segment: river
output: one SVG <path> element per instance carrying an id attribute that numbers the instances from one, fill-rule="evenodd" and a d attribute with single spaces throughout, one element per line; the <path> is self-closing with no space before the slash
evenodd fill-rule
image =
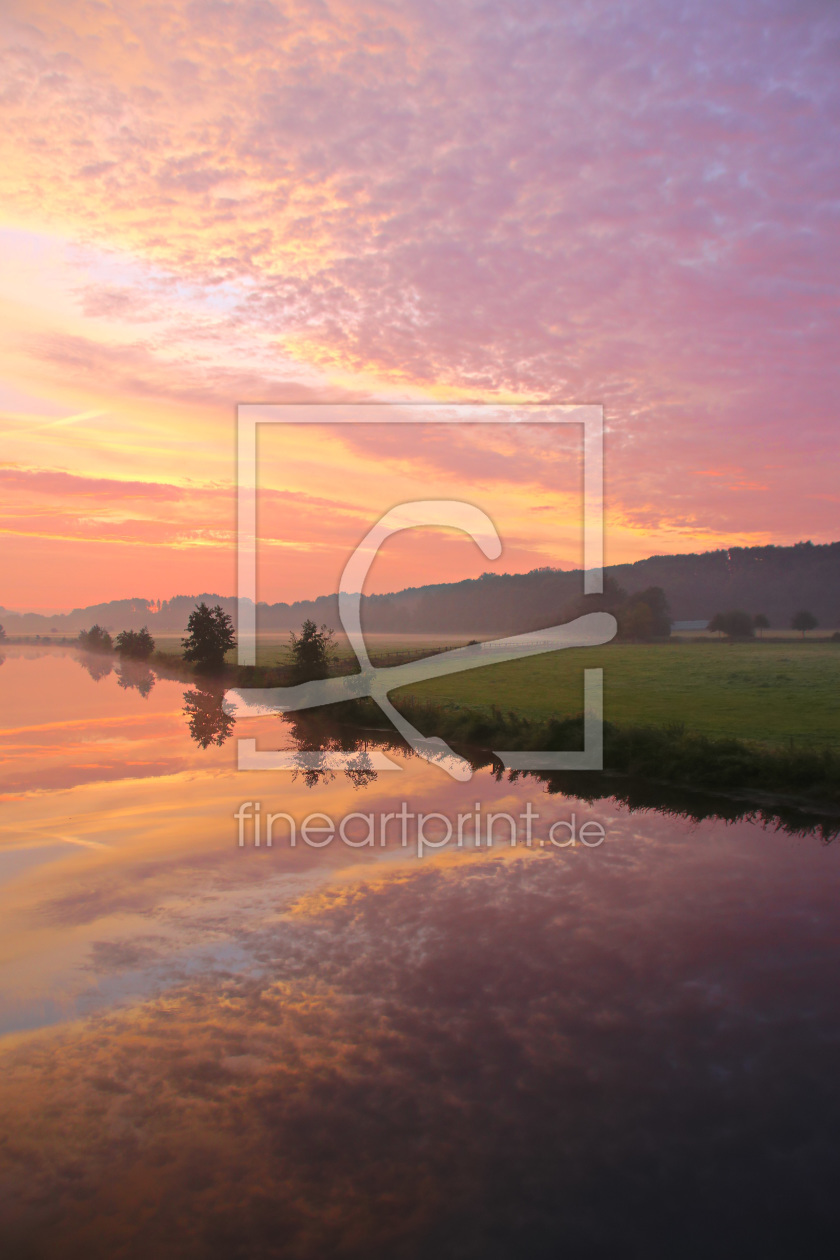
<path id="1" fill-rule="evenodd" d="M 566 795 L 527 773 L 509 778 L 484 765 L 464 784 L 393 745 L 386 752 L 397 769 L 375 769 L 382 738 L 333 731 L 323 745 L 299 724 L 270 715 L 230 719 L 220 691 L 66 650 L 6 646 L 0 673 L 0 1206 L 7 1256 L 393 1258 L 812 1255 L 837 1228 L 840 1017 L 840 847 L 815 833 L 691 813 Z M 327 751 L 292 770 L 238 771 L 239 738 L 265 749 Z"/>

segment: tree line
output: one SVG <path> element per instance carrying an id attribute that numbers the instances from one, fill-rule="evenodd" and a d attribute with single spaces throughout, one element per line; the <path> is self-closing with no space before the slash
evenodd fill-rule
<path id="1" fill-rule="evenodd" d="M 743 610 L 734 609 L 726 612 L 717 612 L 707 626 L 708 631 L 722 633 L 731 639 L 740 638 L 753 638 L 756 630 L 761 632 L 772 627 L 768 618 L 763 612 L 752 615 Z M 801 632 L 803 639 L 807 632 L 817 628 L 819 622 L 812 612 L 806 609 L 799 609 L 790 620 L 790 628 Z"/>
<path id="2" fill-rule="evenodd" d="M 186 637 L 182 638 L 183 659 L 204 672 L 216 672 L 223 668 L 226 652 L 237 645 L 232 618 L 218 605 L 210 608 L 203 601 L 194 610 L 188 620 Z M 137 660 L 148 660 L 155 651 L 155 641 L 145 625 L 139 631 L 124 630 L 113 639 L 108 631 L 96 623 L 90 629 L 80 631 L 77 644 L 86 651 L 97 653 L 115 652 L 122 657 Z"/>
<path id="3" fill-rule="evenodd" d="M 669 637 L 672 623 L 668 601 L 663 588 L 654 586 L 629 595 L 607 574 L 600 594 L 581 597 L 562 611 L 568 619 L 594 611 L 608 611 L 616 617 L 619 638 L 638 641 Z M 212 607 L 201 601 L 189 616 L 186 635 L 181 640 L 184 661 L 193 664 L 198 672 L 217 673 L 222 670 L 227 652 L 235 648 L 237 643 L 232 617 L 218 604 Z M 306 618 L 299 632 L 290 632 L 293 683 L 301 683 L 327 677 L 334 652 L 334 631 L 323 624 L 319 628 L 314 620 Z M 145 625 L 139 631 L 123 630 L 113 639 L 106 629 L 95 623 L 90 629 L 81 631 L 77 640 L 80 647 L 91 653 L 115 653 L 130 660 L 147 661 L 155 651 L 155 641 Z M 751 614 L 739 608 L 718 613 L 709 621 L 707 629 L 734 639 L 746 639 L 770 627 L 770 621 L 764 613 Z M 791 618 L 791 627 L 804 635 L 818 626 L 817 618 L 809 610 L 801 609 Z M 6 635 L 0 625 L 0 642 Z"/>

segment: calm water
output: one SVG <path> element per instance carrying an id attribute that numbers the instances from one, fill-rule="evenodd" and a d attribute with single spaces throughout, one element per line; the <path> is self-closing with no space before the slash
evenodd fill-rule
<path id="1" fill-rule="evenodd" d="M 0 674 L 0 995 L 0 1205 L 5 1255 L 41 1257 L 384 1257 L 809 1256 L 835 1234 L 840 1116 L 840 846 L 747 823 L 701 822 L 554 795 L 530 777 L 498 781 L 484 768 L 465 786 L 397 752 L 401 772 L 342 772 L 237 772 L 237 737 L 271 748 L 297 748 L 301 731 L 272 717 L 226 720 L 219 694 L 135 671 L 126 677 L 68 651 L 7 648 Z M 421 812 L 539 812 L 534 844 L 453 845 L 417 858 L 413 824 L 404 849 L 395 830 L 373 847 L 289 845 L 282 827 L 272 848 L 239 845 L 235 810 L 246 800 L 301 820 L 319 810 L 335 821 L 350 813 Z M 601 823 L 600 848 L 539 846 L 551 822 Z M 367 823 L 355 819 L 350 838 L 364 837 Z"/>

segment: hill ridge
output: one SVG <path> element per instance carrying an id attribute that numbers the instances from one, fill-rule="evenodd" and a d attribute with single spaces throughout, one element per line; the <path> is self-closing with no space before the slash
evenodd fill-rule
<path id="1" fill-rule="evenodd" d="M 840 541 L 818 545 L 806 540 L 789 546 L 724 547 L 713 551 L 651 556 L 631 563 L 607 566 L 605 572 L 630 593 L 655 585 L 664 587 L 674 620 L 709 619 L 715 612 L 736 607 L 767 614 L 773 627 L 787 627 L 794 612 L 803 607 L 810 609 L 824 628 L 840 625 Z M 563 621 L 583 592 L 583 570 L 562 570 L 544 566 L 520 574 L 486 572 L 475 578 L 411 587 L 397 591 L 363 597 L 363 620 L 369 632 L 507 634 Z M 152 634 L 182 631 L 192 607 L 199 601 L 218 603 L 236 617 L 236 597 L 204 592 L 194 595 L 178 595 L 161 602 L 137 597 L 94 604 L 56 615 L 2 611 L 6 633 L 74 633 L 96 621 L 112 630 L 148 625 Z M 258 604 L 258 626 L 265 631 L 296 629 L 306 617 L 339 628 L 337 596 L 329 593 L 310 600 Z"/>

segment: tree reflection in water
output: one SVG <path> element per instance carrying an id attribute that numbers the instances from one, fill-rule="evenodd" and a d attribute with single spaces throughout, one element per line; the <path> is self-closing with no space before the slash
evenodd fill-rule
<path id="1" fill-rule="evenodd" d="M 368 740 L 362 733 L 338 726 L 334 706 L 325 706 L 319 710 L 285 715 L 284 719 L 300 752 L 310 754 L 311 762 L 292 772 L 294 779 L 301 778 L 309 789 L 320 783 L 327 783 L 335 779 L 335 772 L 330 768 L 328 754 L 337 752 L 357 754 L 343 770 L 344 775 L 358 788 L 362 788 L 377 780 L 378 776 L 367 750 Z"/>
<path id="2" fill-rule="evenodd" d="M 143 698 L 147 698 L 155 684 L 155 676 L 151 669 L 142 661 L 132 661 L 127 659 L 122 662 L 121 667 L 117 671 L 117 683 L 119 687 L 126 690 L 135 688 Z"/>
<path id="3" fill-rule="evenodd" d="M 78 658 L 80 664 L 90 675 L 92 679 L 96 682 L 109 675 L 113 669 L 113 662 L 106 656 L 89 653 L 80 653 Z"/>
<path id="4" fill-rule="evenodd" d="M 207 684 L 203 687 L 189 690 L 183 693 L 184 705 L 183 711 L 188 717 L 188 726 L 191 737 L 202 749 L 212 745 L 222 746 L 231 735 L 235 722 L 235 717 L 225 711 L 223 706 L 225 691 L 224 686 Z"/>
<path id="5" fill-rule="evenodd" d="M 366 787 L 378 778 L 368 751 L 368 745 L 403 747 L 400 737 L 385 732 L 371 740 L 368 733 L 340 726 L 334 706 L 326 706 L 318 711 L 284 715 L 283 720 L 298 752 L 307 754 L 306 762 L 293 771 L 293 778 L 300 779 L 310 788 L 331 782 L 336 776 L 330 764 L 330 755 L 337 752 L 355 754 L 347 765 L 342 767 L 343 773 L 357 789 Z M 225 688 L 223 684 L 206 684 L 183 693 L 184 705 L 183 712 L 187 715 L 190 737 L 202 748 L 223 745 L 232 733 L 236 718 L 224 709 Z"/>

